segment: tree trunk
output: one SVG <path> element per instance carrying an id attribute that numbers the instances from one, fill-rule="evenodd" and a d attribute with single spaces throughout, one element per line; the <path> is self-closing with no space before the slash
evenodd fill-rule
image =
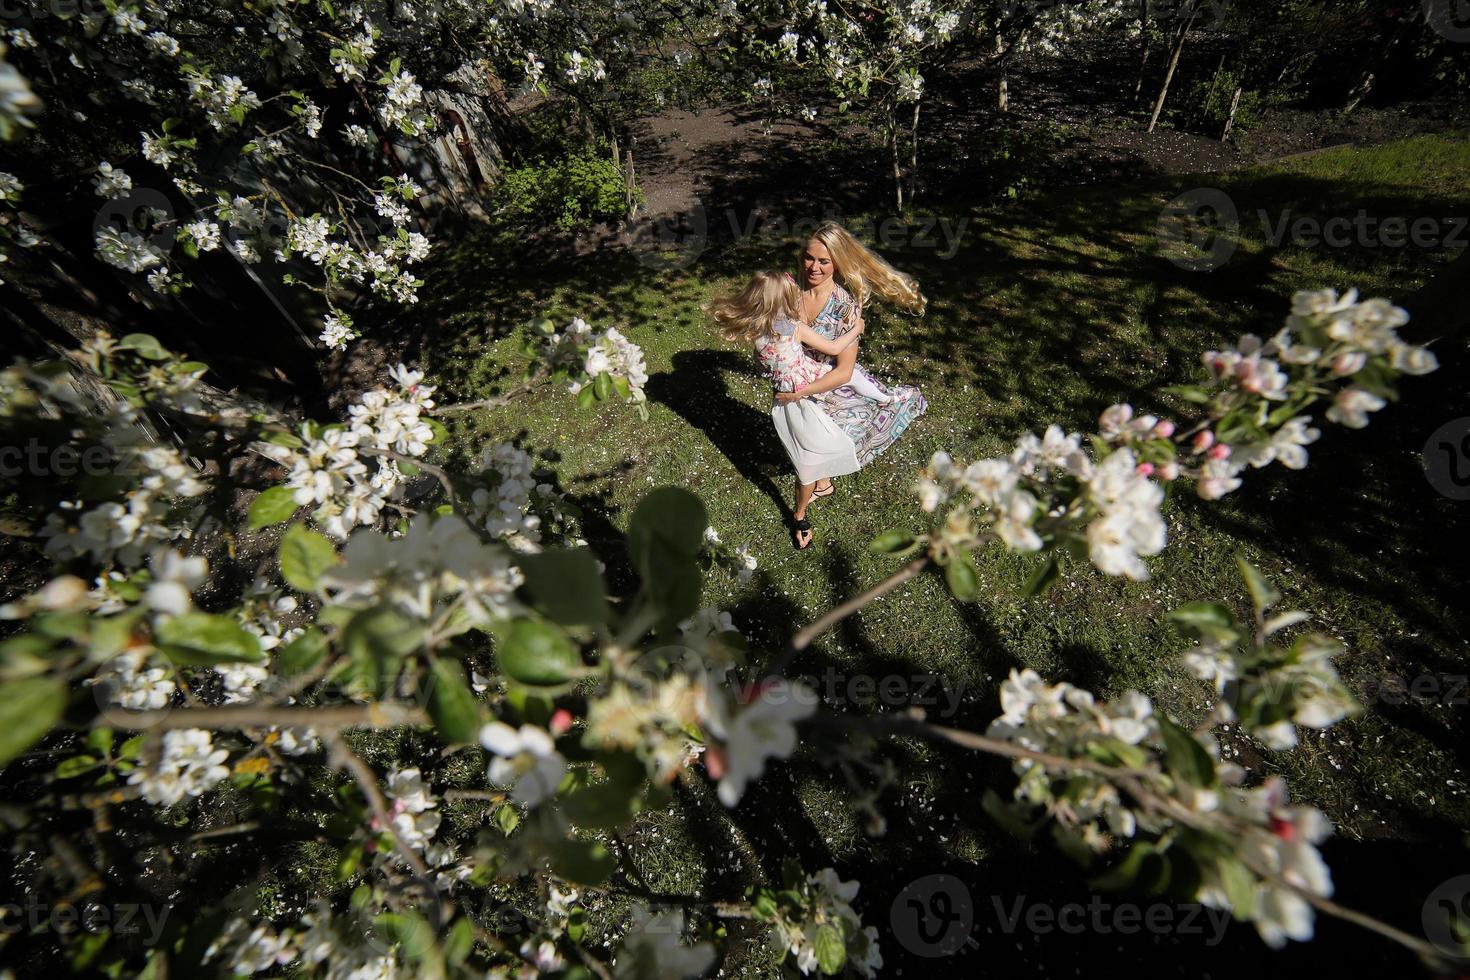
<path id="1" fill-rule="evenodd" d="M 1179 31 L 1168 67 L 1155 104 L 1147 133 L 1154 133 L 1164 107 L 1171 84 L 1190 30 L 1199 12 L 1198 0 L 1191 7 L 1189 18 Z"/>
<path id="2" fill-rule="evenodd" d="M 1376 75 L 1370 70 L 1359 84 L 1342 110 L 1342 115 L 1346 116 L 1352 113 L 1372 90 L 1376 81 Z"/>
<path id="3" fill-rule="evenodd" d="M 1008 112 L 1009 98 L 1008 71 L 1005 63 L 1002 59 L 1004 52 L 1004 45 L 1003 40 L 997 27 L 995 50 L 997 57 L 1001 62 L 997 90 L 997 108 L 1000 113 Z"/>
<path id="4" fill-rule="evenodd" d="M 915 101 L 910 135 L 911 145 L 909 180 L 909 191 L 908 198 L 911 206 L 916 199 L 917 193 L 918 159 L 919 152 L 918 143 L 918 130 L 920 114 L 921 102 Z"/>
<path id="5" fill-rule="evenodd" d="M 1221 137 L 1221 143 L 1225 142 L 1228 138 L 1232 130 L 1235 123 L 1239 105 L 1243 92 L 1243 86 L 1237 86 L 1233 98 L 1228 118 Z"/>
<path id="6" fill-rule="evenodd" d="M 1148 11 L 1150 0 L 1139 0 L 1139 14 L 1141 53 L 1135 87 L 1134 96 L 1135 106 L 1141 98 L 1147 67 L 1151 52 L 1151 48 L 1148 33 L 1149 20 Z"/>
<path id="7" fill-rule="evenodd" d="M 897 212 L 901 215 L 904 209 L 904 200 L 898 139 L 898 126 L 896 118 L 896 108 L 890 105 L 888 109 L 888 121 L 887 132 L 891 155 L 892 174 Z"/>

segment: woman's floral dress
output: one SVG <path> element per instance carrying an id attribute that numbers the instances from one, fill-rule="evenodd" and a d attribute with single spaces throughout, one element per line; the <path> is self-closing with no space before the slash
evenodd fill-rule
<path id="1" fill-rule="evenodd" d="M 913 421 L 927 411 L 927 402 L 916 387 L 906 385 L 886 386 L 875 380 L 875 384 L 892 398 L 888 403 L 881 403 L 860 395 L 849 386 L 843 386 L 814 398 L 853 442 L 859 467 L 864 465 L 893 445 Z M 835 283 L 832 293 L 811 327 L 830 340 L 844 335 L 853 325 L 855 306 L 851 294 Z M 817 352 L 807 352 L 807 357 L 831 369 L 837 358 Z"/>

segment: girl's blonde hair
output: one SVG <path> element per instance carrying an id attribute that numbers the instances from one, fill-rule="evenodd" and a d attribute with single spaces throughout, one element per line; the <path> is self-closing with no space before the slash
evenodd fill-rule
<path id="1" fill-rule="evenodd" d="M 772 332 L 772 326 L 778 317 L 796 318 L 799 314 L 799 290 L 794 280 L 786 273 L 764 270 L 757 273 L 743 289 L 736 293 L 716 299 L 711 305 L 711 312 L 725 338 L 753 343 Z"/>
<path id="2" fill-rule="evenodd" d="M 873 297 L 888 301 L 916 314 L 923 314 L 927 302 L 914 278 L 895 269 L 883 259 L 867 248 L 836 222 L 828 221 L 818 226 L 802 247 L 813 241 L 820 242 L 829 252 L 833 261 L 835 275 L 861 308 Z"/>

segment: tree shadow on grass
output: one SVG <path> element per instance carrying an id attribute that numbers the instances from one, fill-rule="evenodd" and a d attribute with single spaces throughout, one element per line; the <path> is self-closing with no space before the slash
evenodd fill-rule
<path id="1" fill-rule="evenodd" d="M 790 475 L 790 461 L 780 444 L 769 414 L 761 412 L 731 394 L 725 376 L 727 372 L 753 377 L 760 376 L 749 357 L 727 351 L 691 350 L 674 354 L 671 371 L 652 375 L 644 388 L 649 399 L 671 409 L 700 432 L 730 461 L 742 478 L 770 498 L 786 520 L 790 519 L 790 506 L 778 481 Z"/>

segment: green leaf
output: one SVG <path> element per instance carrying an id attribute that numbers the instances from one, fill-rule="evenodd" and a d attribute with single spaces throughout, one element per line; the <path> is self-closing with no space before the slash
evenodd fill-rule
<path id="1" fill-rule="evenodd" d="M 75 777 L 96 768 L 99 764 L 99 759 L 89 755 L 79 755 L 65 760 L 58 765 L 55 771 L 56 778 L 66 779 Z"/>
<path id="2" fill-rule="evenodd" d="M 590 384 L 584 384 L 579 391 L 577 397 L 577 403 L 579 408 L 584 409 L 589 407 L 595 403 L 596 397 L 594 386 Z"/>
<path id="3" fill-rule="evenodd" d="M 1089 881 L 1090 886 L 1102 890 L 1118 890 L 1135 887 L 1151 893 L 1156 893 L 1166 887 L 1169 879 L 1169 862 L 1154 844 L 1141 841 L 1134 844 L 1119 863 Z"/>
<path id="4" fill-rule="evenodd" d="M 431 666 L 432 687 L 428 707 L 429 715 L 442 736 L 448 743 L 473 743 L 476 739 L 480 724 L 480 706 L 468 686 L 462 665 L 458 662 L 441 657 L 435 659 Z"/>
<path id="5" fill-rule="evenodd" d="M 706 510 L 700 498 L 688 491 L 677 487 L 660 487 L 648 493 L 639 504 L 630 523 L 628 538 L 630 556 L 636 565 L 642 565 L 640 558 L 645 555 L 651 543 L 655 541 L 664 541 L 674 553 L 695 557 L 702 549 L 704 533 L 709 524 Z"/>
<path id="6" fill-rule="evenodd" d="M 67 702 L 67 688 L 63 681 L 45 677 L 33 677 L 6 683 L 0 689 L 0 769 L 5 766 L 45 735 L 61 718 Z"/>
<path id="7" fill-rule="evenodd" d="M 555 840 L 549 847 L 552 869 L 563 878 L 574 883 L 591 886 L 599 884 L 607 878 L 616 866 L 616 862 L 605 846 L 598 842 L 573 839 Z"/>
<path id="8" fill-rule="evenodd" d="M 446 933 L 443 944 L 443 954 L 446 962 L 451 966 L 457 966 L 465 960 L 473 950 L 474 940 L 473 928 L 468 919 L 462 916 L 456 920 Z"/>
<path id="9" fill-rule="evenodd" d="M 1046 593 L 1059 579 L 1059 563 L 1053 554 L 1045 564 L 1032 575 L 1025 584 L 1022 591 L 1022 598 L 1030 598 Z"/>
<path id="10" fill-rule="evenodd" d="M 604 596 L 605 586 L 595 558 L 589 548 L 553 549 L 536 554 L 518 556 L 517 561 L 525 577 L 525 588 L 537 609 L 554 622 L 566 625 L 593 625 L 605 623 L 609 615 L 609 608 Z"/>
<path id="11" fill-rule="evenodd" d="M 326 637 L 318 627 L 312 626 L 285 646 L 274 658 L 278 672 L 285 677 L 299 676 L 308 672 L 318 664 L 327 651 L 328 645 Z"/>
<path id="12" fill-rule="evenodd" d="M 987 788 L 983 794 L 981 804 L 984 811 L 1003 829 L 1022 841 L 1029 841 L 1033 839 L 1039 824 L 1026 822 L 1017 812 L 1017 804 L 1004 800 L 992 789 Z"/>
<path id="13" fill-rule="evenodd" d="M 507 837 L 518 827 L 521 821 L 519 814 L 515 807 L 507 803 L 502 805 L 495 811 L 494 818 L 496 824 Z"/>
<path id="14" fill-rule="evenodd" d="M 435 932 L 426 920 L 416 912 L 407 911 L 403 913 L 381 913 L 373 919 L 374 930 L 380 930 L 389 943 L 397 947 L 399 953 L 412 964 L 424 960 L 435 949 Z"/>
<path id="15" fill-rule="evenodd" d="M 774 894 L 768 889 L 762 889 L 755 897 L 752 903 L 752 911 L 755 917 L 762 921 L 772 921 L 778 910 L 778 905 Z"/>
<path id="16" fill-rule="evenodd" d="M 140 758 L 146 739 L 146 735 L 137 735 L 127 739 L 118 749 L 118 759 L 129 759 L 136 760 Z"/>
<path id="17" fill-rule="evenodd" d="M 259 662 L 265 659 L 257 636 L 232 619 L 202 612 L 193 612 L 160 621 L 155 628 L 155 644 L 176 664 L 186 666 L 208 666 L 238 662 Z"/>
<path id="18" fill-rule="evenodd" d="M 507 676 L 523 684 L 538 686 L 554 686 L 566 683 L 579 674 L 583 665 L 578 651 L 561 629 L 551 624 L 530 618 L 520 618 L 498 626 L 496 630 L 496 655 L 501 671 Z"/>
<path id="19" fill-rule="evenodd" d="M 278 559 L 282 577 L 296 589 L 307 592 L 315 591 L 323 574 L 337 563 L 338 557 L 335 547 L 325 536 L 306 528 L 303 524 L 295 524 L 284 533 L 279 550 Z"/>
<path id="20" fill-rule="evenodd" d="M 969 552 L 963 549 L 959 549 L 946 567 L 946 580 L 953 595 L 962 602 L 974 601 L 978 596 L 978 577 Z"/>
<path id="21" fill-rule="evenodd" d="M 1280 600 L 1281 595 L 1270 583 L 1261 572 L 1242 555 L 1237 554 L 1236 562 L 1250 594 L 1257 613 L 1261 613 Z"/>
<path id="22" fill-rule="evenodd" d="M 1213 762 L 1204 748 L 1193 735 L 1181 728 L 1165 716 L 1156 715 L 1165 745 L 1165 762 L 1171 772 L 1195 786 L 1205 787 L 1214 784 L 1216 773 Z"/>
<path id="23" fill-rule="evenodd" d="M 869 550 L 876 553 L 903 556 L 911 553 L 919 547 L 919 541 L 913 534 L 903 531 L 886 531 L 876 536 L 869 544 Z"/>
<path id="24" fill-rule="evenodd" d="M 169 353 L 152 334 L 135 333 L 124 336 L 119 343 L 119 348 L 133 351 L 141 357 L 148 360 L 165 360 L 171 357 Z"/>
<path id="25" fill-rule="evenodd" d="M 645 592 L 660 613 L 661 624 L 668 627 L 690 616 L 698 609 L 702 592 L 703 575 L 696 559 L 702 549 L 704 532 L 708 524 L 706 509 L 698 497 L 680 488 L 663 487 L 650 492 L 638 506 L 630 523 L 628 538 L 629 555 L 642 580 Z"/>
<path id="26" fill-rule="evenodd" d="M 381 693 L 400 672 L 403 659 L 422 644 L 425 630 L 423 626 L 386 606 L 379 606 L 357 612 L 342 631 L 342 645 L 356 669 L 358 678 L 366 688 Z"/>
<path id="27" fill-rule="evenodd" d="M 1235 641 L 1240 635 L 1232 612 L 1224 604 L 1208 602 L 1193 602 L 1167 613 L 1168 618 L 1186 631 L 1199 636 L 1213 638 L 1227 643 Z"/>
<path id="28" fill-rule="evenodd" d="M 609 782 L 580 788 L 566 796 L 562 802 L 564 813 L 575 827 L 592 830 L 610 830 L 622 826 L 634 817 L 640 809 L 641 800 L 636 783 L 632 788 L 618 783 Z"/>
<path id="29" fill-rule="evenodd" d="M 1250 871 L 1244 863 L 1232 857 L 1222 857 L 1216 863 L 1215 867 L 1220 885 L 1230 903 L 1233 914 L 1239 919 L 1246 921 L 1253 919 L 1257 912 L 1258 889 L 1256 876 Z"/>
<path id="30" fill-rule="evenodd" d="M 845 943 L 840 930 L 829 922 L 818 927 L 814 941 L 814 945 L 818 967 L 824 975 L 836 975 L 844 969 L 847 957 Z"/>
<path id="31" fill-rule="evenodd" d="M 289 520 L 299 507 L 294 498 L 294 489 L 286 486 L 273 486 L 257 495 L 249 508 L 248 519 L 250 529 L 255 530 Z"/>
<path id="32" fill-rule="evenodd" d="M 272 432 L 264 437 L 264 441 L 272 444 L 290 448 L 303 448 L 304 444 L 298 436 L 289 432 Z"/>
<path id="33" fill-rule="evenodd" d="M 608 400 L 612 398 L 615 393 L 612 377 L 606 373 L 600 373 L 595 378 L 593 384 L 594 393 L 597 400 Z"/>
<path id="34" fill-rule="evenodd" d="M 105 727 L 97 727 L 89 730 L 86 737 L 86 745 L 103 756 L 110 756 L 114 745 L 115 737 L 113 729 Z"/>

